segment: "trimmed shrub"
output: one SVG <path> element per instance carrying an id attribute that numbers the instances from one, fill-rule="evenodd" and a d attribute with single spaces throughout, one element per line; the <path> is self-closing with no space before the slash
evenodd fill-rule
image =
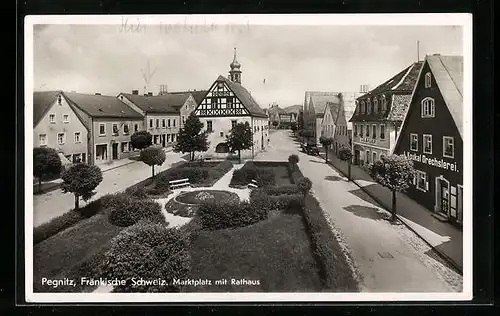
<path id="1" fill-rule="evenodd" d="M 253 191 L 250 200 L 253 205 L 257 208 L 261 209 L 270 210 L 282 210 L 291 212 L 295 212 L 300 211 L 303 205 L 303 196 L 297 193 L 293 194 L 268 195 L 265 191 L 266 190 L 258 189 Z"/>
<path id="2" fill-rule="evenodd" d="M 274 185 L 266 186 L 262 187 L 262 188 L 266 194 L 271 195 L 291 194 L 295 194 L 300 193 L 300 191 L 297 186 L 298 185 L 292 184 L 289 184 L 285 185 Z M 253 190 L 251 194 L 254 192 Z"/>
<path id="3" fill-rule="evenodd" d="M 244 227 L 258 222 L 267 218 L 267 210 L 256 206 L 247 202 L 223 201 L 218 201 L 216 202 L 201 204 L 198 210 L 198 214 L 203 228 L 210 230 L 215 230 L 229 228 Z"/>
<path id="4" fill-rule="evenodd" d="M 72 210 L 57 217 L 48 222 L 41 225 L 33 229 L 33 243 L 36 244 L 51 237 L 52 236 L 76 224 L 82 220 L 90 217 L 95 215 L 103 210 L 101 199 L 92 201 L 83 207 L 76 210 Z"/>
<path id="5" fill-rule="evenodd" d="M 120 192 L 121 193 L 107 194 L 101 197 L 101 202 L 103 207 L 107 209 L 121 209 L 131 204 L 134 200 L 129 194 L 124 193 Z"/>
<path id="6" fill-rule="evenodd" d="M 125 190 L 125 193 L 130 196 L 139 199 L 144 199 L 148 198 L 148 195 L 146 189 L 142 186 L 137 186 L 135 187 L 130 187 Z"/>
<path id="7" fill-rule="evenodd" d="M 296 184 L 298 188 L 302 193 L 304 196 L 308 194 L 312 187 L 312 183 L 310 179 L 306 177 L 301 177 L 303 178 L 298 179 L 297 184 Z"/>
<path id="8" fill-rule="evenodd" d="M 175 228 L 167 228 L 163 225 L 145 221 L 141 222 L 127 228 L 111 241 L 111 247 L 104 255 L 104 260 L 101 266 L 101 276 L 108 278 L 116 278 L 122 280 L 126 280 L 126 284 L 115 287 L 114 292 L 178 292 L 179 288 L 172 283 L 173 279 L 181 279 L 186 277 L 191 265 L 191 260 L 188 248 L 188 240 L 183 232 Z M 169 285 L 152 285 L 133 283 L 133 278 L 149 280 L 159 279 L 166 280 Z"/>
<path id="9" fill-rule="evenodd" d="M 130 202 L 117 208 L 113 208 L 109 215 L 109 221 L 114 225 L 121 227 L 126 227 L 134 224 L 143 219 L 147 219 L 153 222 L 158 223 L 165 223 L 165 218 L 162 212 L 161 205 L 154 201 L 145 199 L 143 200 L 136 200 L 130 199 Z"/>

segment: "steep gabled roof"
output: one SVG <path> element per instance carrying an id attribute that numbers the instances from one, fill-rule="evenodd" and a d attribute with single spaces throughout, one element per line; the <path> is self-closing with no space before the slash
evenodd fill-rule
<path id="1" fill-rule="evenodd" d="M 93 117 L 104 117 L 111 118 L 109 117 L 122 118 L 142 118 L 142 115 L 138 113 L 127 105 L 114 96 L 110 96 L 86 94 L 71 92 L 63 92 L 64 95 L 70 103 L 89 115 Z"/>
<path id="2" fill-rule="evenodd" d="M 332 117 L 334 124 L 335 122 L 336 124 L 339 112 L 339 111 L 341 104 L 336 102 L 327 102 L 325 112 L 326 110 L 330 111 L 330 113 Z"/>
<path id="3" fill-rule="evenodd" d="M 33 128 L 37 125 L 53 104 L 54 104 L 56 100 L 58 95 L 62 93 L 62 91 L 34 91 L 33 94 Z"/>
<path id="4" fill-rule="evenodd" d="M 340 102 L 338 95 L 338 92 L 330 92 L 310 91 L 306 91 L 305 94 L 306 106 L 305 110 L 312 110 L 316 114 L 320 114 L 318 115 L 324 114 L 326 102 Z"/>
<path id="5" fill-rule="evenodd" d="M 337 108 L 340 103 L 340 99 L 337 92 L 337 94 L 333 95 L 317 95 L 313 94 L 309 97 L 311 97 L 309 106 L 313 109 L 315 114 L 320 116 L 324 115 L 327 103 L 336 104 Z"/>
<path id="6" fill-rule="evenodd" d="M 463 139 L 463 56 L 447 56 L 433 55 L 431 56 L 426 56 L 426 62 L 428 63 L 438 87 L 459 132 Z"/>
<path id="7" fill-rule="evenodd" d="M 134 94 L 120 93 L 143 111 L 149 113 L 170 113 L 175 114 L 179 112 L 181 107 L 182 107 L 191 94 L 187 93 L 166 94 L 153 96 L 136 95 Z"/>
<path id="8" fill-rule="evenodd" d="M 377 95 L 383 93 L 392 92 L 394 93 L 399 92 L 403 92 L 411 94 L 415 85 L 417 81 L 418 76 L 423 63 L 421 60 L 420 62 L 416 62 L 407 67 L 391 78 L 378 86 L 359 98 L 360 99 Z"/>
<path id="9" fill-rule="evenodd" d="M 217 81 L 221 81 L 225 82 L 228 87 L 232 90 L 235 95 L 242 103 L 252 116 L 263 117 L 267 118 L 268 116 L 265 111 L 261 108 L 257 102 L 251 95 L 246 88 L 244 88 L 241 84 L 233 82 L 224 77 L 220 75 L 217 79 Z"/>
<path id="10" fill-rule="evenodd" d="M 201 103 L 208 93 L 208 90 L 187 90 L 189 91 L 171 92 L 167 94 L 174 94 L 172 95 L 179 94 L 191 94 L 193 97 L 197 105 L 198 105 Z"/>

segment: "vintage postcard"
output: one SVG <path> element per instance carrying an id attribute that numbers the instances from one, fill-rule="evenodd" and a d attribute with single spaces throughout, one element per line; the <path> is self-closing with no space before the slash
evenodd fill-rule
<path id="1" fill-rule="evenodd" d="M 472 300 L 472 18 L 466 14 L 317 15 L 177 15 L 27 16 L 25 20 L 25 202 L 25 300 L 34 303 L 165 302 L 300 302 Z"/>

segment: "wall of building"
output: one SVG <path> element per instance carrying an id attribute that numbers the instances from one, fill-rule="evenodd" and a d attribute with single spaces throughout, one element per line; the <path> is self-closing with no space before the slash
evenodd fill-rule
<path id="1" fill-rule="evenodd" d="M 390 122 L 380 123 L 382 122 L 355 122 L 353 125 L 352 141 L 354 149 L 361 147 L 360 152 L 360 164 L 364 164 L 373 162 L 373 152 L 377 160 L 380 159 L 380 155 L 384 155 L 387 156 L 391 154 L 395 141 L 396 133 L 394 125 Z M 384 140 L 380 136 L 381 129 L 381 125 L 385 126 Z M 376 137 L 373 139 L 373 125 L 376 125 Z M 366 135 L 366 126 L 370 126 L 370 132 L 368 138 Z M 363 136 L 361 136 L 361 126 L 363 126 Z M 367 149 L 370 156 L 367 160 Z"/>
<path id="2" fill-rule="evenodd" d="M 394 151 L 397 154 L 404 154 L 414 161 L 415 169 L 425 173 L 427 177 L 427 188 L 418 188 L 416 184 L 407 189 L 407 195 L 426 207 L 430 210 L 439 211 L 441 196 L 439 178 L 447 183 L 450 196 L 448 200 L 449 205 L 455 204 L 457 208 L 463 197 L 458 194 L 460 188 L 463 184 L 463 141 L 453 119 L 433 77 L 430 88 L 424 88 L 424 74 L 419 80 L 410 109 L 406 118 L 406 122 Z M 422 118 L 421 105 L 422 100 L 428 97 L 434 98 L 435 114 L 433 118 Z M 443 154 L 443 136 L 454 137 L 454 151 L 453 158 L 447 157 Z M 423 134 L 432 135 L 432 151 L 423 152 Z M 418 138 L 417 150 L 412 150 L 410 143 L 410 134 L 416 134 Z M 422 75 L 429 70 L 427 64 L 423 68 Z M 455 199 L 450 198 L 455 192 Z M 461 213 L 455 217 L 461 218 Z"/>
<path id="3" fill-rule="evenodd" d="M 93 138 L 93 158 L 96 164 L 100 164 L 108 162 L 115 159 L 119 159 L 127 158 L 135 154 L 130 143 L 130 137 L 133 133 L 133 129 L 136 123 L 138 126 L 139 130 L 144 130 L 143 121 L 142 119 L 114 118 L 93 118 L 93 126 L 92 130 Z M 105 146 L 107 154 L 103 158 L 98 156 L 97 146 L 101 147 Z M 117 144 L 117 152 L 115 158 L 113 156 L 113 144 Z M 105 127 L 105 134 L 100 134 L 100 127 L 103 123 Z M 113 134 L 113 125 L 116 124 L 118 128 L 118 134 Z M 124 129 L 125 124 L 127 124 L 129 128 L 129 132 L 125 134 Z"/>
<path id="4" fill-rule="evenodd" d="M 184 105 L 181 107 L 180 112 L 180 127 L 182 128 L 184 125 L 184 123 L 187 118 L 191 113 L 191 112 L 195 110 L 197 105 L 196 102 L 192 96 L 190 96 L 186 101 Z"/>
<path id="5" fill-rule="evenodd" d="M 153 144 L 161 145 L 165 147 L 173 145 L 176 142 L 180 127 L 180 116 L 176 114 L 156 113 L 146 113 L 146 130 L 153 135 Z"/>
<path id="6" fill-rule="evenodd" d="M 77 116 L 64 97 L 61 97 L 61 104 L 56 100 L 38 124 L 33 128 L 33 147 L 50 147 L 62 152 L 70 161 L 81 159 L 87 159 L 88 145 L 88 130 Z M 64 144 L 58 143 L 58 133 L 64 133 Z M 40 144 L 40 135 L 45 134 L 46 145 Z M 75 133 L 80 133 L 79 141 L 75 141 Z M 63 115 L 68 115 L 69 120 L 66 122 L 63 121 Z M 52 124 L 49 117 L 54 114 L 54 121 Z"/>
<path id="7" fill-rule="evenodd" d="M 212 122 L 212 132 L 209 133 L 208 140 L 210 143 L 209 148 L 206 152 L 201 154 L 205 157 L 215 159 L 225 159 L 229 155 L 226 153 L 217 153 L 216 151 L 217 145 L 226 142 L 226 136 L 230 133 L 232 126 L 232 121 L 236 121 L 236 123 L 243 123 L 247 122 L 252 128 L 254 132 L 253 137 L 254 146 L 253 151 L 254 155 L 263 150 L 262 147 L 267 150 L 269 135 L 268 136 L 269 130 L 268 120 L 265 118 L 252 118 L 248 116 L 237 116 L 235 117 L 200 117 L 200 121 L 204 124 L 204 130 L 206 130 L 208 121 Z M 252 159 L 252 149 L 248 150 L 241 151 L 241 157 L 244 159 Z"/>

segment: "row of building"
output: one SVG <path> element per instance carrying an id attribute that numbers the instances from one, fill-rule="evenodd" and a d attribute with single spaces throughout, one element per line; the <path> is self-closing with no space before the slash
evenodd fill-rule
<path id="1" fill-rule="evenodd" d="M 365 166 L 390 154 L 402 154 L 413 160 L 417 172 L 413 184 L 407 191 L 407 195 L 434 212 L 439 217 L 461 225 L 463 210 L 463 61 L 462 56 L 442 56 L 437 54 L 426 56 L 424 61 L 415 62 L 375 88 L 365 93 L 346 93 L 309 91 L 305 93 L 303 108 L 304 127 L 313 131 L 315 141 L 319 143 L 319 137 L 325 136 L 334 138 L 333 150 L 337 152 L 340 147 L 352 148 L 354 164 Z"/>
<path id="2" fill-rule="evenodd" d="M 99 93 L 88 94 L 60 91 L 34 91 L 33 96 L 33 147 L 53 147 L 71 162 L 83 162 L 93 164 L 99 164 L 129 157 L 136 151 L 130 143 L 130 137 L 134 132 L 146 130 L 153 135 L 153 143 L 163 147 L 170 147 L 176 143 L 179 131 L 184 125 L 186 118 L 193 112 L 199 117 L 209 135 L 210 148 L 205 154 L 205 158 L 227 158 L 230 149 L 226 144 L 226 136 L 236 123 L 247 122 L 252 127 L 254 144 L 252 149 L 242 152 L 242 158 L 249 158 L 268 147 L 268 140 L 269 116 L 259 105 L 246 88 L 241 85 L 241 66 L 237 60 L 235 51 L 228 78 L 220 76 L 205 90 L 155 94 L 150 93 L 142 95 L 136 89 L 129 93 L 121 93 L 116 96 L 106 96 Z"/>

